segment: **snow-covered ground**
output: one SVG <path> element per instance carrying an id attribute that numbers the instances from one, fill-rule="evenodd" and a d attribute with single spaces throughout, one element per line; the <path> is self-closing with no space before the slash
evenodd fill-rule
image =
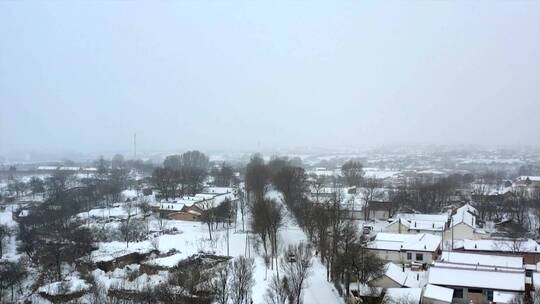
<path id="1" fill-rule="evenodd" d="M 16 250 L 16 231 L 15 231 L 17 224 L 12 217 L 12 212 L 18 207 L 15 204 L 5 205 L 4 210 L 0 210 L 0 225 L 6 225 L 11 231 L 8 237 L 4 241 L 4 245 L 2 258 L 0 260 L 7 260 L 14 261 L 18 259 L 19 255 Z"/>
<path id="2" fill-rule="evenodd" d="M 229 255 L 233 257 L 244 255 L 255 259 L 255 284 L 252 295 L 254 303 L 263 303 L 268 283 L 273 275 L 272 269 L 266 269 L 263 257 L 252 246 L 256 242 L 245 233 L 240 231 L 235 231 L 234 227 L 229 229 L 229 246 L 227 246 L 227 230 L 221 226 L 218 230 L 212 231 L 212 240 L 210 240 L 207 225 L 199 222 L 168 220 L 166 224 L 167 229 L 177 228 L 178 234 L 168 234 L 157 236 L 157 242 L 149 240 L 130 243 L 128 248 L 125 242 L 115 242 L 99 243 L 99 249 L 92 253 L 93 261 L 103 261 L 132 252 L 150 252 L 156 245 L 161 252 L 167 252 L 173 249 L 179 252 L 169 257 L 159 258 L 151 262 L 166 265 L 171 265 L 201 251 L 222 255 L 227 255 L 227 247 L 229 247 Z M 319 259 L 314 257 L 311 275 L 308 280 L 304 295 L 304 303 L 344 303 L 331 283 L 326 280 L 326 267 L 320 263 Z M 280 232 L 281 248 L 286 249 L 288 245 L 307 241 L 306 235 L 290 218 Z M 97 278 L 105 279 L 110 276 L 100 273 L 94 273 L 99 274 Z M 272 192 L 268 195 L 274 198 L 280 198 L 277 194 Z M 237 228 L 241 230 L 241 222 L 240 217 L 237 222 Z M 153 221 L 151 225 L 158 225 L 157 221 Z M 117 209 L 120 217 L 122 211 Z"/>

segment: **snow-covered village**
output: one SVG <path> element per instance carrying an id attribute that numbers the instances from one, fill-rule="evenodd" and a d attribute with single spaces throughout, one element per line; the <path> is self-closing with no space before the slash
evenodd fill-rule
<path id="1" fill-rule="evenodd" d="M 540 287 L 540 172 L 539 159 L 521 154 L 512 160 L 491 151 L 481 155 L 444 153 L 458 165 L 453 168 L 441 167 L 434 161 L 432 167 L 427 163 L 441 157 L 435 152 L 425 155 L 420 163 L 411 158 L 393 159 L 391 152 L 383 157 L 390 167 L 379 167 L 381 160 L 376 154 L 357 155 L 245 155 L 239 158 L 217 156 L 214 160 L 202 152 L 194 150 L 165 157 L 162 163 L 127 159 L 120 154 L 86 163 L 66 162 L 12 165 L 2 169 L 0 220 L 1 246 L 2 301 L 44 303 L 156 303 L 299 303 L 509 303 L 537 299 L 536 289 Z"/>
<path id="2" fill-rule="evenodd" d="M 0 2 L 0 304 L 504 304 L 540 304 L 540 0 L 297 1 L 191 0 L 146 1 L 82 0 L 4 0 Z"/>

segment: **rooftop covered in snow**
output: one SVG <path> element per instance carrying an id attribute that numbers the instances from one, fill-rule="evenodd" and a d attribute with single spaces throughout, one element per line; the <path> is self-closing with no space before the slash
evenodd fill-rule
<path id="1" fill-rule="evenodd" d="M 422 251 L 433 252 L 439 248 L 441 241 L 441 237 L 430 234 L 421 233 L 419 234 L 409 234 L 387 233 L 378 233 L 374 240 L 368 243 L 368 248 L 381 250 L 404 251 Z"/>
<path id="2" fill-rule="evenodd" d="M 512 253 L 540 253 L 540 245 L 535 241 L 531 239 L 499 239 L 473 240 L 465 239 L 463 242 L 463 249 L 471 251 L 486 251 Z"/>
<path id="3" fill-rule="evenodd" d="M 516 256 L 508 256 L 496 255 L 482 254 L 461 252 L 451 251 L 453 252 L 445 251 L 441 255 L 439 260 L 442 262 L 457 264 L 474 265 L 494 266 L 503 267 L 519 268 L 523 268 L 523 258 Z"/>
<path id="4" fill-rule="evenodd" d="M 428 283 L 431 284 L 450 287 L 462 287 L 508 291 L 515 291 L 520 292 L 525 290 L 525 271 L 518 271 L 478 269 L 474 267 L 456 267 L 449 265 L 444 266 L 436 263 L 434 266 L 430 267 L 429 272 Z"/>

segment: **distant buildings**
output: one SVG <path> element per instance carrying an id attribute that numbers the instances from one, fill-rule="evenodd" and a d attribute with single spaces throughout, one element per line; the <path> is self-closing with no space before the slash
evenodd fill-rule
<path id="1" fill-rule="evenodd" d="M 469 239 L 475 239 L 484 235 L 477 226 L 476 222 L 477 210 L 468 203 L 463 206 L 456 209 L 450 213 L 434 214 L 401 213 L 394 216 L 384 230 L 386 232 L 405 234 L 427 233 L 437 235 L 447 241 Z"/>

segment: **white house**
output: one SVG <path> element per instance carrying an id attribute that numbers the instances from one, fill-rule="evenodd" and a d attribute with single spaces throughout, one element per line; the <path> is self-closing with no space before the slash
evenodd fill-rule
<path id="1" fill-rule="evenodd" d="M 445 230 L 448 224 L 449 220 L 448 214 L 425 214 L 403 213 L 398 214 L 391 220 L 389 225 L 384 228 L 386 232 L 415 234 L 418 233 L 429 233 L 438 235 L 442 237 L 442 234 Z"/>
<path id="2" fill-rule="evenodd" d="M 387 233 L 378 233 L 373 241 L 368 242 L 367 246 L 369 250 L 378 256 L 382 259 L 400 264 L 416 262 L 417 263 L 426 264 L 430 263 L 437 258 L 441 243 L 441 237 L 435 235 L 422 233 L 423 234 L 409 234 Z"/>
<path id="3" fill-rule="evenodd" d="M 405 213 L 396 215 L 392 221 L 384 229 L 385 232 L 414 234 L 415 233 L 426 233 L 438 235 L 446 241 L 469 239 L 477 239 L 482 235 L 476 224 L 476 220 L 477 210 L 469 204 L 465 205 L 455 210 L 451 216 L 447 213 L 439 214 L 419 214 Z"/>
<path id="4" fill-rule="evenodd" d="M 476 209 L 469 204 L 465 204 L 465 205 L 457 209 L 451 218 L 450 228 L 445 231 L 445 240 L 452 240 L 475 239 L 481 234 L 477 234 L 476 215 L 478 214 Z"/>

